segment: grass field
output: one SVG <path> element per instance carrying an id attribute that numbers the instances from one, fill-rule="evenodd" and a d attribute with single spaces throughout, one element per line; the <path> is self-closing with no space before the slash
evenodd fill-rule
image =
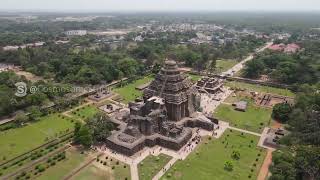
<path id="1" fill-rule="evenodd" d="M 54 114 L 43 117 L 38 121 L 26 126 L 19 128 L 15 129 L 11 129 L 0 133 L 0 162 L 2 162 L 8 160 L 22 154 L 35 148 L 45 143 L 47 138 L 51 139 L 56 137 L 60 132 L 64 132 L 68 129 L 71 131 L 75 125 L 67 118 L 65 116 L 63 120 L 58 114 Z M 4 156 L 6 160 L 3 158 Z"/>
<path id="2" fill-rule="evenodd" d="M 93 179 L 98 180 L 112 179 L 121 180 L 125 180 L 125 179 L 129 180 L 131 176 L 130 173 L 130 166 L 111 158 L 106 159 L 106 156 L 101 156 L 103 157 L 99 157 L 99 161 L 95 161 L 72 177 L 73 180 L 89 180 Z"/>
<path id="3" fill-rule="evenodd" d="M 241 112 L 236 110 L 235 111 L 233 106 L 228 104 L 222 104 L 215 110 L 214 117 L 215 117 L 223 121 L 226 121 L 230 123 L 230 125 L 239 128 L 255 132 L 262 132 L 263 128 L 269 124 L 271 120 L 271 113 L 272 113 L 271 109 L 264 108 L 253 105 L 252 101 L 247 100 L 248 104 L 248 106 L 246 110 L 246 112 Z"/>
<path id="4" fill-rule="evenodd" d="M 99 109 L 96 107 L 92 105 L 89 105 L 82 107 L 71 112 L 70 111 L 70 115 L 74 117 L 75 118 L 80 118 L 84 120 L 89 119 L 87 118 L 91 118 L 99 112 Z"/>
<path id="5" fill-rule="evenodd" d="M 100 167 L 102 166 L 97 166 L 96 164 L 92 164 L 82 170 L 77 174 L 73 177 L 71 178 L 74 180 L 88 180 L 92 179 L 99 180 L 112 179 L 113 176 L 111 171 L 109 170 L 111 169 Z"/>
<path id="6" fill-rule="evenodd" d="M 153 178 L 166 164 L 170 161 L 171 157 L 164 154 L 159 154 L 159 156 L 155 156 L 151 155 L 147 157 L 138 165 L 139 175 L 139 179 L 142 180 L 149 180 Z"/>
<path id="7" fill-rule="evenodd" d="M 267 93 L 276 94 L 286 96 L 293 97 L 295 96 L 293 92 L 287 89 L 284 89 L 271 87 L 259 85 L 250 84 L 241 82 L 232 81 L 228 81 L 224 84 L 227 86 L 233 88 L 237 88 L 246 89 L 252 91 Z"/>
<path id="8" fill-rule="evenodd" d="M 40 176 L 35 179 L 42 180 L 58 180 L 62 179 L 67 175 L 74 169 L 78 167 L 83 163 L 85 162 L 86 158 L 88 158 L 89 157 L 85 154 L 81 154 L 80 151 L 75 149 L 76 148 L 72 148 L 66 151 L 66 159 L 49 168 L 42 173 L 41 176 Z"/>
<path id="9" fill-rule="evenodd" d="M 191 79 L 192 82 L 197 82 L 200 78 L 201 80 L 201 76 L 200 75 L 188 74 L 188 75 Z"/>
<path id="10" fill-rule="evenodd" d="M 228 60 L 217 60 L 216 63 L 216 68 L 218 72 L 223 72 L 229 69 L 238 63 L 236 60 L 232 60 L 226 59 Z"/>
<path id="11" fill-rule="evenodd" d="M 164 180 L 194 180 L 198 179 L 205 180 L 247 180 L 249 179 L 256 180 L 258 172 L 264 159 L 265 152 L 257 147 L 256 148 L 259 138 L 255 136 L 247 134 L 243 135 L 239 132 L 227 130 L 221 138 L 209 140 L 207 136 L 204 139 L 197 148 L 197 149 L 190 154 L 185 160 L 177 161 L 161 179 Z M 224 170 L 224 165 L 226 161 L 231 161 L 233 165 L 233 171 Z M 240 154 L 240 160 L 233 160 L 231 156 L 236 149 Z"/>
<path id="12" fill-rule="evenodd" d="M 117 93 L 121 96 L 123 100 L 122 101 L 123 103 L 127 103 L 135 100 L 136 98 L 141 97 L 142 97 L 142 92 L 138 90 L 134 89 L 137 87 L 144 84 L 152 81 L 153 79 L 153 77 L 151 76 L 147 76 L 143 78 L 135 81 L 126 85 L 125 86 L 113 89 L 113 91 Z"/>

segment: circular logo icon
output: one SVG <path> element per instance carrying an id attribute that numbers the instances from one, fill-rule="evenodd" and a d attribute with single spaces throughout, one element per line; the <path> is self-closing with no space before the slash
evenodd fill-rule
<path id="1" fill-rule="evenodd" d="M 19 82 L 15 84 L 15 85 L 17 89 L 15 95 L 15 96 L 19 97 L 23 97 L 27 95 L 27 84 L 23 82 Z"/>

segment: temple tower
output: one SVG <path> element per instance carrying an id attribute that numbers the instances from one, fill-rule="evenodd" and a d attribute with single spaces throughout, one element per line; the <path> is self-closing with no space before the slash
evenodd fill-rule
<path id="1" fill-rule="evenodd" d="M 167 111 L 168 119 L 172 121 L 178 121 L 185 117 L 187 117 L 195 111 L 195 107 L 193 106 L 197 103 L 194 102 L 196 94 L 196 90 L 192 87 L 192 83 L 190 79 L 183 73 L 181 71 L 178 67 L 175 61 L 165 61 L 165 65 L 156 76 L 154 81 L 150 84 L 148 88 L 145 89 L 143 94 L 145 101 L 153 96 L 157 96 L 164 99 L 165 105 Z"/>

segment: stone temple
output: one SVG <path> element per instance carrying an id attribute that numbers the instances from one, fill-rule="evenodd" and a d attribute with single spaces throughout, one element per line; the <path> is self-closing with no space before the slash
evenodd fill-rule
<path id="1" fill-rule="evenodd" d="M 190 79 L 183 73 L 179 69 L 175 61 L 166 61 L 164 66 L 156 76 L 154 81 L 143 91 L 143 101 L 129 103 L 130 113 L 121 118 L 123 120 L 119 121 L 112 118 L 115 123 L 119 124 L 119 128 L 117 131 L 113 131 L 111 136 L 107 138 L 106 145 L 117 152 L 130 156 L 141 150 L 145 147 L 150 147 L 158 145 L 174 150 L 178 150 L 184 145 L 185 145 L 192 136 L 192 128 L 197 127 L 209 130 L 213 130 L 215 124 L 197 111 L 200 107 L 200 95 Z"/>

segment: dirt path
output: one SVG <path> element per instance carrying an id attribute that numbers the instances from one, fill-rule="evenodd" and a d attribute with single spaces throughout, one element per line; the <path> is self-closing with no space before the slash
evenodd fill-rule
<path id="1" fill-rule="evenodd" d="M 269 166 L 271 165 L 272 161 L 272 152 L 273 150 L 268 149 L 267 152 L 267 154 L 261 167 L 257 180 L 265 180 L 267 178 L 269 171 Z"/>

